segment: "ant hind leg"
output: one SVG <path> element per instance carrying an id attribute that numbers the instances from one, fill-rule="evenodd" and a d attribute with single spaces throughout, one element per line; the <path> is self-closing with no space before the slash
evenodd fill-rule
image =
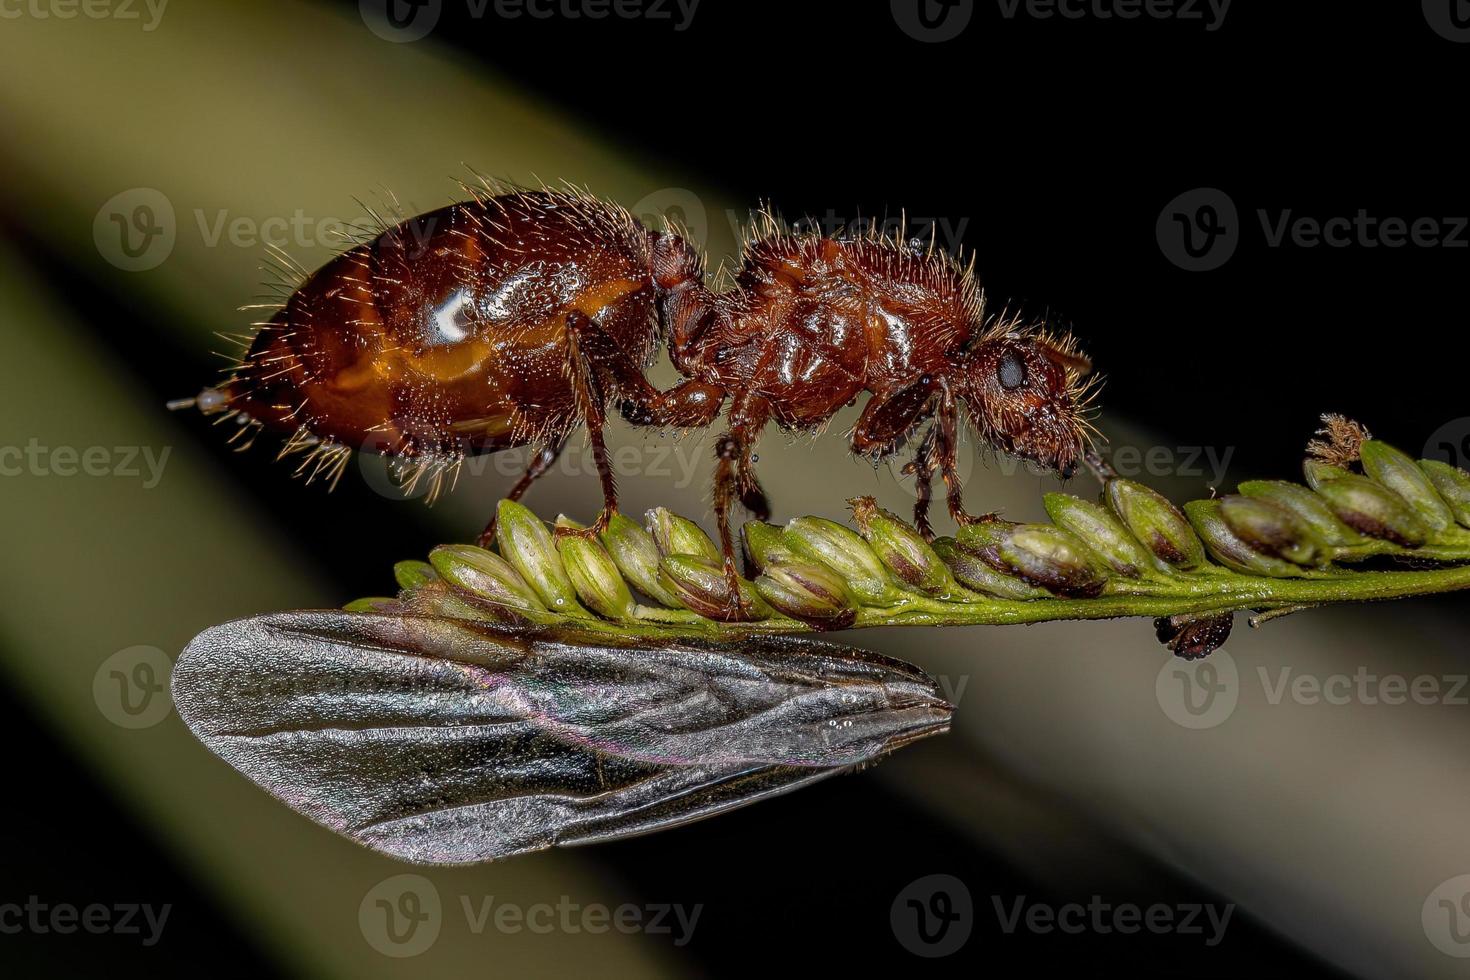
<path id="1" fill-rule="evenodd" d="M 603 508 L 591 525 L 583 529 L 558 527 L 555 534 L 594 537 L 603 532 L 618 509 L 616 479 L 604 438 L 604 428 L 606 421 L 606 396 L 594 364 L 592 353 L 586 349 L 587 343 L 605 335 L 586 314 L 573 310 L 567 315 L 566 332 L 568 343 L 572 385 L 602 487 L 604 500 Z"/>
<path id="2" fill-rule="evenodd" d="M 748 450 L 739 461 L 738 470 L 738 483 L 741 506 L 756 520 L 763 522 L 769 520 L 771 512 L 769 501 L 754 472 L 754 464 L 758 459 Z"/>
<path id="3" fill-rule="evenodd" d="M 741 393 L 730 411 L 731 430 L 717 439 L 715 447 L 716 465 L 713 493 L 713 502 L 729 599 L 729 614 L 732 619 L 749 619 L 751 612 L 739 588 L 740 577 L 736 561 L 730 514 L 733 503 L 738 499 L 763 506 L 766 502 L 752 471 L 751 448 L 768 418 L 769 408 L 763 400 Z"/>
<path id="4" fill-rule="evenodd" d="M 522 476 L 507 494 L 505 499 L 512 501 L 519 501 L 531 487 L 534 482 L 550 470 L 561 453 L 567 437 L 563 436 L 546 444 L 531 460 Z M 478 540 L 479 547 L 488 548 L 494 542 L 497 518 L 493 512 Z"/>

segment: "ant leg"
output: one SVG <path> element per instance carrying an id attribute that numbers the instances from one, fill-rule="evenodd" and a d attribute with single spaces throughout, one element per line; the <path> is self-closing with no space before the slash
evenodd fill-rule
<path id="1" fill-rule="evenodd" d="M 947 385 L 942 385 L 936 418 L 937 438 L 937 455 L 946 490 L 947 505 L 951 516 L 958 525 L 962 526 L 993 519 L 994 513 L 972 518 L 965 510 L 963 500 L 963 489 L 957 465 L 958 443 L 958 406 Z"/>
<path id="2" fill-rule="evenodd" d="M 738 468 L 738 477 L 741 505 L 757 521 L 768 521 L 771 513 L 768 499 L 755 474 L 753 464 L 759 460 L 753 453 L 747 452 L 740 461 Z"/>
<path id="3" fill-rule="evenodd" d="M 924 375 L 912 383 L 883 396 L 875 395 L 869 398 L 853 429 L 850 445 L 851 450 L 855 455 L 868 457 L 876 462 L 895 451 L 901 441 L 931 414 L 939 381 L 931 375 Z"/>
<path id="4" fill-rule="evenodd" d="M 901 473 L 915 476 L 915 488 L 916 498 L 914 510 L 915 527 L 926 541 L 933 541 L 934 535 L 928 515 L 932 499 L 932 482 L 937 470 L 936 451 L 937 426 L 931 425 L 925 435 L 913 460 L 904 466 Z"/>
<path id="5" fill-rule="evenodd" d="M 686 380 L 663 392 L 659 392 L 643 381 L 649 392 L 638 397 L 626 398 L 619 403 L 619 410 L 624 419 L 633 425 L 662 428 L 703 428 L 711 425 L 718 416 L 726 395 L 726 390 L 720 386 L 696 380 Z"/>
<path id="6" fill-rule="evenodd" d="M 558 527 L 555 532 L 559 535 L 573 534 L 589 537 L 600 535 L 617 509 L 616 479 L 604 439 L 603 429 L 606 421 L 606 399 L 592 359 L 584 348 L 584 340 L 601 332 L 586 314 L 573 310 L 567 314 L 566 331 L 573 389 L 603 489 L 604 505 L 596 520 L 586 529 Z"/>
<path id="7" fill-rule="evenodd" d="M 763 400 L 743 392 L 737 396 L 730 413 L 731 429 L 715 442 L 716 467 L 713 492 L 713 501 L 732 615 L 743 620 L 750 612 L 739 589 L 739 573 L 736 565 L 734 541 L 730 523 L 730 508 L 737 497 L 744 499 L 740 472 L 749 472 L 751 448 L 769 418 L 769 405 Z"/>
<path id="8" fill-rule="evenodd" d="M 896 450 L 904 438 L 933 413 L 938 380 L 930 375 L 924 375 L 909 385 L 882 397 L 875 395 L 869 399 L 853 429 L 850 447 L 854 454 L 872 459 L 875 463 Z M 932 479 L 936 469 L 936 424 L 930 426 L 913 461 L 903 467 L 902 474 L 916 476 L 915 526 L 928 541 L 934 535 L 928 519 Z"/>
<path id="9" fill-rule="evenodd" d="M 641 366 L 623 350 L 595 321 L 579 314 L 575 320 L 569 317 L 568 328 L 577 331 L 583 355 L 605 373 L 619 399 L 618 408 L 623 417 L 633 425 L 667 428 L 701 428 L 709 426 L 718 415 L 726 394 L 723 387 L 701 381 L 687 380 L 662 393 L 647 381 Z"/>
<path id="10" fill-rule="evenodd" d="M 504 498 L 513 501 L 519 501 L 535 481 L 548 472 L 559 456 L 567 440 L 563 437 L 553 442 L 547 443 L 528 464 L 524 473 Z M 478 541 L 479 547 L 488 548 L 494 540 L 496 527 L 496 517 L 493 513 Z"/>
<path id="11" fill-rule="evenodd" d="M 723 320 L 720 299 L 705 285 L 703 257 L 681 237 L 671 232 L 652 235 L 649 265 L 657 295 L 656 303 L 659 320 L 673 365 L 687 376 L 695 373 L 693 369 L 701 359 L 701 348 L 715 333 L 713 327 Z"/>

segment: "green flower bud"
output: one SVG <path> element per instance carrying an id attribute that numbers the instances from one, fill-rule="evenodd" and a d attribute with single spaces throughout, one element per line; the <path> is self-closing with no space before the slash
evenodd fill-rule
<path id="1" fill-rule="evenodd" d="M 956 583 L 948 568 L 925 540 L 915 529 L 887 511 L 879 508 L 872 497 L 860 497 L 849 500 L 858 529 L 876 556 L 898 579 L 918 591 L 935 597 L 954 590 Z"/>
<path id="2" fill-rule="evenodd" d="M 1348 469 L 1313 459 L 1306 459 L 1303 464 L 1303 472 L 1308 485 L 1314 490 L 1319 490 L 1322 484 L 1345 476 L 1354 475 Z"/>
<path id="3" fill-rule="evenodd" d="M 1010 571 L 1026 581 L 1045 588 L 1057 595 L 1069 597 L 1095 597 L 1101 593 L 1108 579 L 1100 564 L 1081 540 L 1070 532 L 1052 525 L 1030 524 L 1011 528 L 998 543 L 994 553 L 1002 564 L 1001 570 Z"/>
<path id="4" fill-rule="evenodd" d="M 1421 460 L 1420 465 L 1441 497 L 1448 503 L 1458 523 L 1463 527 L 1470 528 L 1470 473 L 1439 460 Z"/>
<path id="5" fill-rule="evenodd" d="M 1027 600 L 1047 597 L 1052 595 L 1045 590 L 1037 588 L 1013 576 L 997 571 L 975 554 L 958 548 L 954 538 L 937 538 L 931 543 L 934 550 L 946 564 L 961 584 L 972 590 L 1002 599 Z"/>
<path id="6" fill-rule="evenodd" d="M 365 613 L 378 612 L 387 612 L 396 609 L 398 605 L 395 599 L 383 597 L 369 597 L 358 599 L 348 603 L 342 607 L 344 611 Z"/>
<path id="7" fill-rule="evenodd" d="M 1291 511 L 1310 528 L 1315 537 L 1328 546 L 1343 547 L 1364 544 L 1366 539 L 1340 520 L 1323 498 L 1306 487 L 1285 481 L 1248 481 L 1240 484 L 1237 491 L 1245 496 L 1268 500 Z"/>
<path id="8" fill-rule="evenodd" d="M 1288 509 L 1266 499 L 1235 495 L 1219 498 L 1219 514 L 1232 531 L 1256 551 L 1304 566 L 1319 566 L 1327 562 L 1322 543 L 1315 538 L 1307 524 Z"/>
<path id="9" fill-rule="evenodd" d="M 1231 570 L 1243 574 L 1286 578 L 1302 576 L 1302 568 L 1279 558 L 1260 553 L 1232 531 L 1221 515 L 1221 502 L 1217 499 L 1193 501 L 1185 505 L 1185 510 L 1211 556 L 1222 565 Z"/>
<path id="10" fill-rule="evenodd" d="M 1152 489 L 1139 483 L 1123 479 L 1113 479 L 1106 482 L 1105 493 L 1109 505 L 1137 539 L 1159 559 L 1167 564 L 1186 571 L 1200 567 L 1205 561 L 1204 548 L 1185 517 L 1175 505 Z"/>
<path id="11" fill-rule="evenodd" d="M 660 553 L 652 535 L 635 521 L 621 514 L 613 514 L 601 538 L 602 543 L 624 578 L 645 595 L 666 608 L 683 608 L 677 597 L 660 583 L 659 574 Z"/>
<path id="12" fill-rule="evenodd" d="M 1384 442 L 1377 440 L 1367 440 L 1360 448 L 1360 461 L 1366 475 L 1405 500 L 1431 532 L 1443 531 L 1455 522 L 1454 515 L 1424 471 L 1408 455 Z"/>
<path id="13" fill-rule="evenodd" d="M 434 549 L 429 556 L 430 563 L 439 576 L 452 587 L 470 596 L 493 605 L 535 612 L 545 612 L 545 606 L 512 565 L 499 555 L 471 545 L 442 545 Z"/>
<path id="14" fill-rule="evenodd" d="M 979 558 L 997 572 L 1018 577 L 1029 584 L 1042 587 L 1053 594 L 1071 597 L 1090 597 L 1100 594 L 1107 580 L 1102 561 L 1090 552 L 1080 538 L 1063 529 L 1049 525 L 1029 525 L 994 519 L 978 521 L 961 527 L 955 539 L 957 549 Z"/>
<path id="15" fill-rule="evenodd" d="M 1011 530 L 1023 526 L 1019 523 L 1001 519 L 997 517 L 986 517 L 960 526 L 954 540 L 958 548 L 974 555 L 981 556 L 994 550 Z"/>
<path id="16" fill-rule="evenodd" d="M 525 582 L 531 587 L 548 610 L 565 615 L 585 615 L 586 611 L 579 604 L 576 592 L 557 554 L 552 533 L 537 516 L 522 504 L 502 499 L 497 510 L 496 542 L 500 553 L 519 573 Z"/>
<path id="17" fill-rule="evenodd" d="M 723 560 L 721 550 L 707 534 L 694 522 L 674 514 L 662 506 L 647 512 L 648 528 L 662 556 L 678 554 L 700 556 L 718 562 Z"/>
<path id="18" fill-rule="evenodd" d="M 894 586 L 887 570 L 862 537 L 847 527 L 826 519 L 814 517 L 799 517 L 788 523 L 784 537 L 785 545 L 798 557 L 824 564 L 843 578 L 849 590 L 864 606 L 892 606 L 903 598 L 902 593 Z"/>
<path id="19" fill-rule="evenodd" d="M 664 557 L 660 563 L 660 583 L 677 597 L 682 605 L 706 618 L 729 622 L 767 619 L 773 612 L 752 584 L 743 578 L 737 580 L 744 606 L 743 611 L 730 593 L 722 562 L 694 555 L 675 554 Z"/>
<path id="20" fill-rule="evenodd" d="M 1355 474 L 1324 481 L 1316 490 L 1328 503 L 1338 517 L 1354 529 L 1370 537 L 1391 541 L 1405 547 L 1416 548 L 1428 541 L 1429 529 L 1410 506 L 1401 497 L 1370 479 Z"/>
<path id="21" fill-rule="evenodd" d="M 1109 510 L 1097 503 L 1059 492 L 1045 494 L 1045 507 L 1048 514 L 1056 524 L 1077 536 L 1095 553 L 1104 560 L 1115 574 L 1128 578 L 1138 578 L 1146 570 L 1155 567 L 1151 555 Z"/>
<path id="22" fill-rule="evenodd" d="M 456 591 L 443 580 L 436 580 L 405 592 L 398 605 L 404 615 L 475 620 L 487 620 L 511 623 L 523 623 L 530 619 L 548 616 L 544 611 L 517 610 L 505 605 L 491 604 L 478 599 L 473 603 L 466 600 L 469 594 Z"/>
<path id="23" fill-rule="evenodd" d="M 401 589 L 411 589 L 437 580 L 438 576 L 431 565 L 426 562 L 414 560 L 407 560 L 396 563 L 393 568 L 395 580 Z"/>
<path id="24" fill-rule="evenodd" d="M 784 532 L 781 527 L 764 522 L 749 521 L 744 524 L 741 532 L 745 554 L 752 567 L 759 571 L 763 570 L 772 564 L 792 560 L 794 556 L 784 542 Z"/>
<path id="25" fill-rule="evenodd" d="M 778 611 L 822 629 L 843 629 L 852 625 L 857 615 L 856 602 L 848 592 L 841 578 L 827 566 L 796 561 L 770 565 L 753 583 L 759 593 Z"/>
<path id="26" fill-rule="evenodd" d="M 575 535 L 564 535 L 554 540 L 563 565 L 578 595 L 586 606 L 603 617 L 615 620 L 633 618 L 636 605 L 628 585 L 603 546 L 593 538 Z M 564 518 L 558 518 L 558 526 L 576 526 Z"/>

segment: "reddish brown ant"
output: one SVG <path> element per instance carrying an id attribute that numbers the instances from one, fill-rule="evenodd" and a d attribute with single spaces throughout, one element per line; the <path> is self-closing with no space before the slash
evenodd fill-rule
<path id="1" fill-rule="evenodd" d="M 508 496 L 516 500 L 552 465 L 572 430 L 585 426 L 603 488 L 604 509 L 586 534 L 603 530 L 618 501 L 603 433 L 609 401 L 633 424 L 666 428 L 709 427 L 729 397 L 728 431 L 717 440 L 714 506 L 728 577 L 737 576 L 729 512 L 735 498 L 762 520 L 770 510 L 753 470 L 752 449 L 768 421 L 787 429 L 816 431 L 864 391 L 871 394 L 851 434 L 852 451 L 876 460 L 891 455 L 922 422 L 933 420 L 906 472 L 917 477 L 916 523 L 929 535 L 930 485 L 936 472 L 945 480 L 949 513 L 966 523 L 957 463 L 961 402 L 984 443 L 1070 474 L 1084 454 L 1087 362 L 1069 338 L 987 314 L 975 277 L 942 250 L 877 233 L 838 238 L 792 232 L 764 214 L 752 232 L 731 288 L 715 293 L 706 282 L 703 257 L 675 230 L 650 231 L 624 210 L 574 189 L 527 191 L 486 185 L 472 200 L 385 227 L 303 280 L 258 332 L 224 383 L 180 403 L 237 419 L 246 433 L 268 428 L 290 432 L 281 455 L 310 451 L 302 469 L 336 479 L 353 447 L 370 448 L 410 464 L 409 486 L 428 478 L 433 496 L 468 453 L 543 446 Z M 661 337 L 685 381 L 661 393 L 644 377 Z"/>

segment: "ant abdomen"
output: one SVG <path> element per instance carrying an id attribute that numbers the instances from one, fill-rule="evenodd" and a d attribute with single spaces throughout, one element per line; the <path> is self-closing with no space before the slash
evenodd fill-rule
<path id="1" fill-rule="evenodd" d="M 221 389 L 225 407 L 250 419 L 252 424 L 293 433 L 286 450 L 311 448 L 315 454 L 363 447 L 443 470 L 468 452 L 491 451 L 560 437 L 579 423 L 569 324 L 595 321 L 600 341 L 640 366 L 648 360 L 657 338 L 648 232 L 623 210 L 580 194 L 544 191 L 479 198 L 407 220 L 348 250 L 305 279 L 270 320 L 261 325 L 245 355 Z"/>

